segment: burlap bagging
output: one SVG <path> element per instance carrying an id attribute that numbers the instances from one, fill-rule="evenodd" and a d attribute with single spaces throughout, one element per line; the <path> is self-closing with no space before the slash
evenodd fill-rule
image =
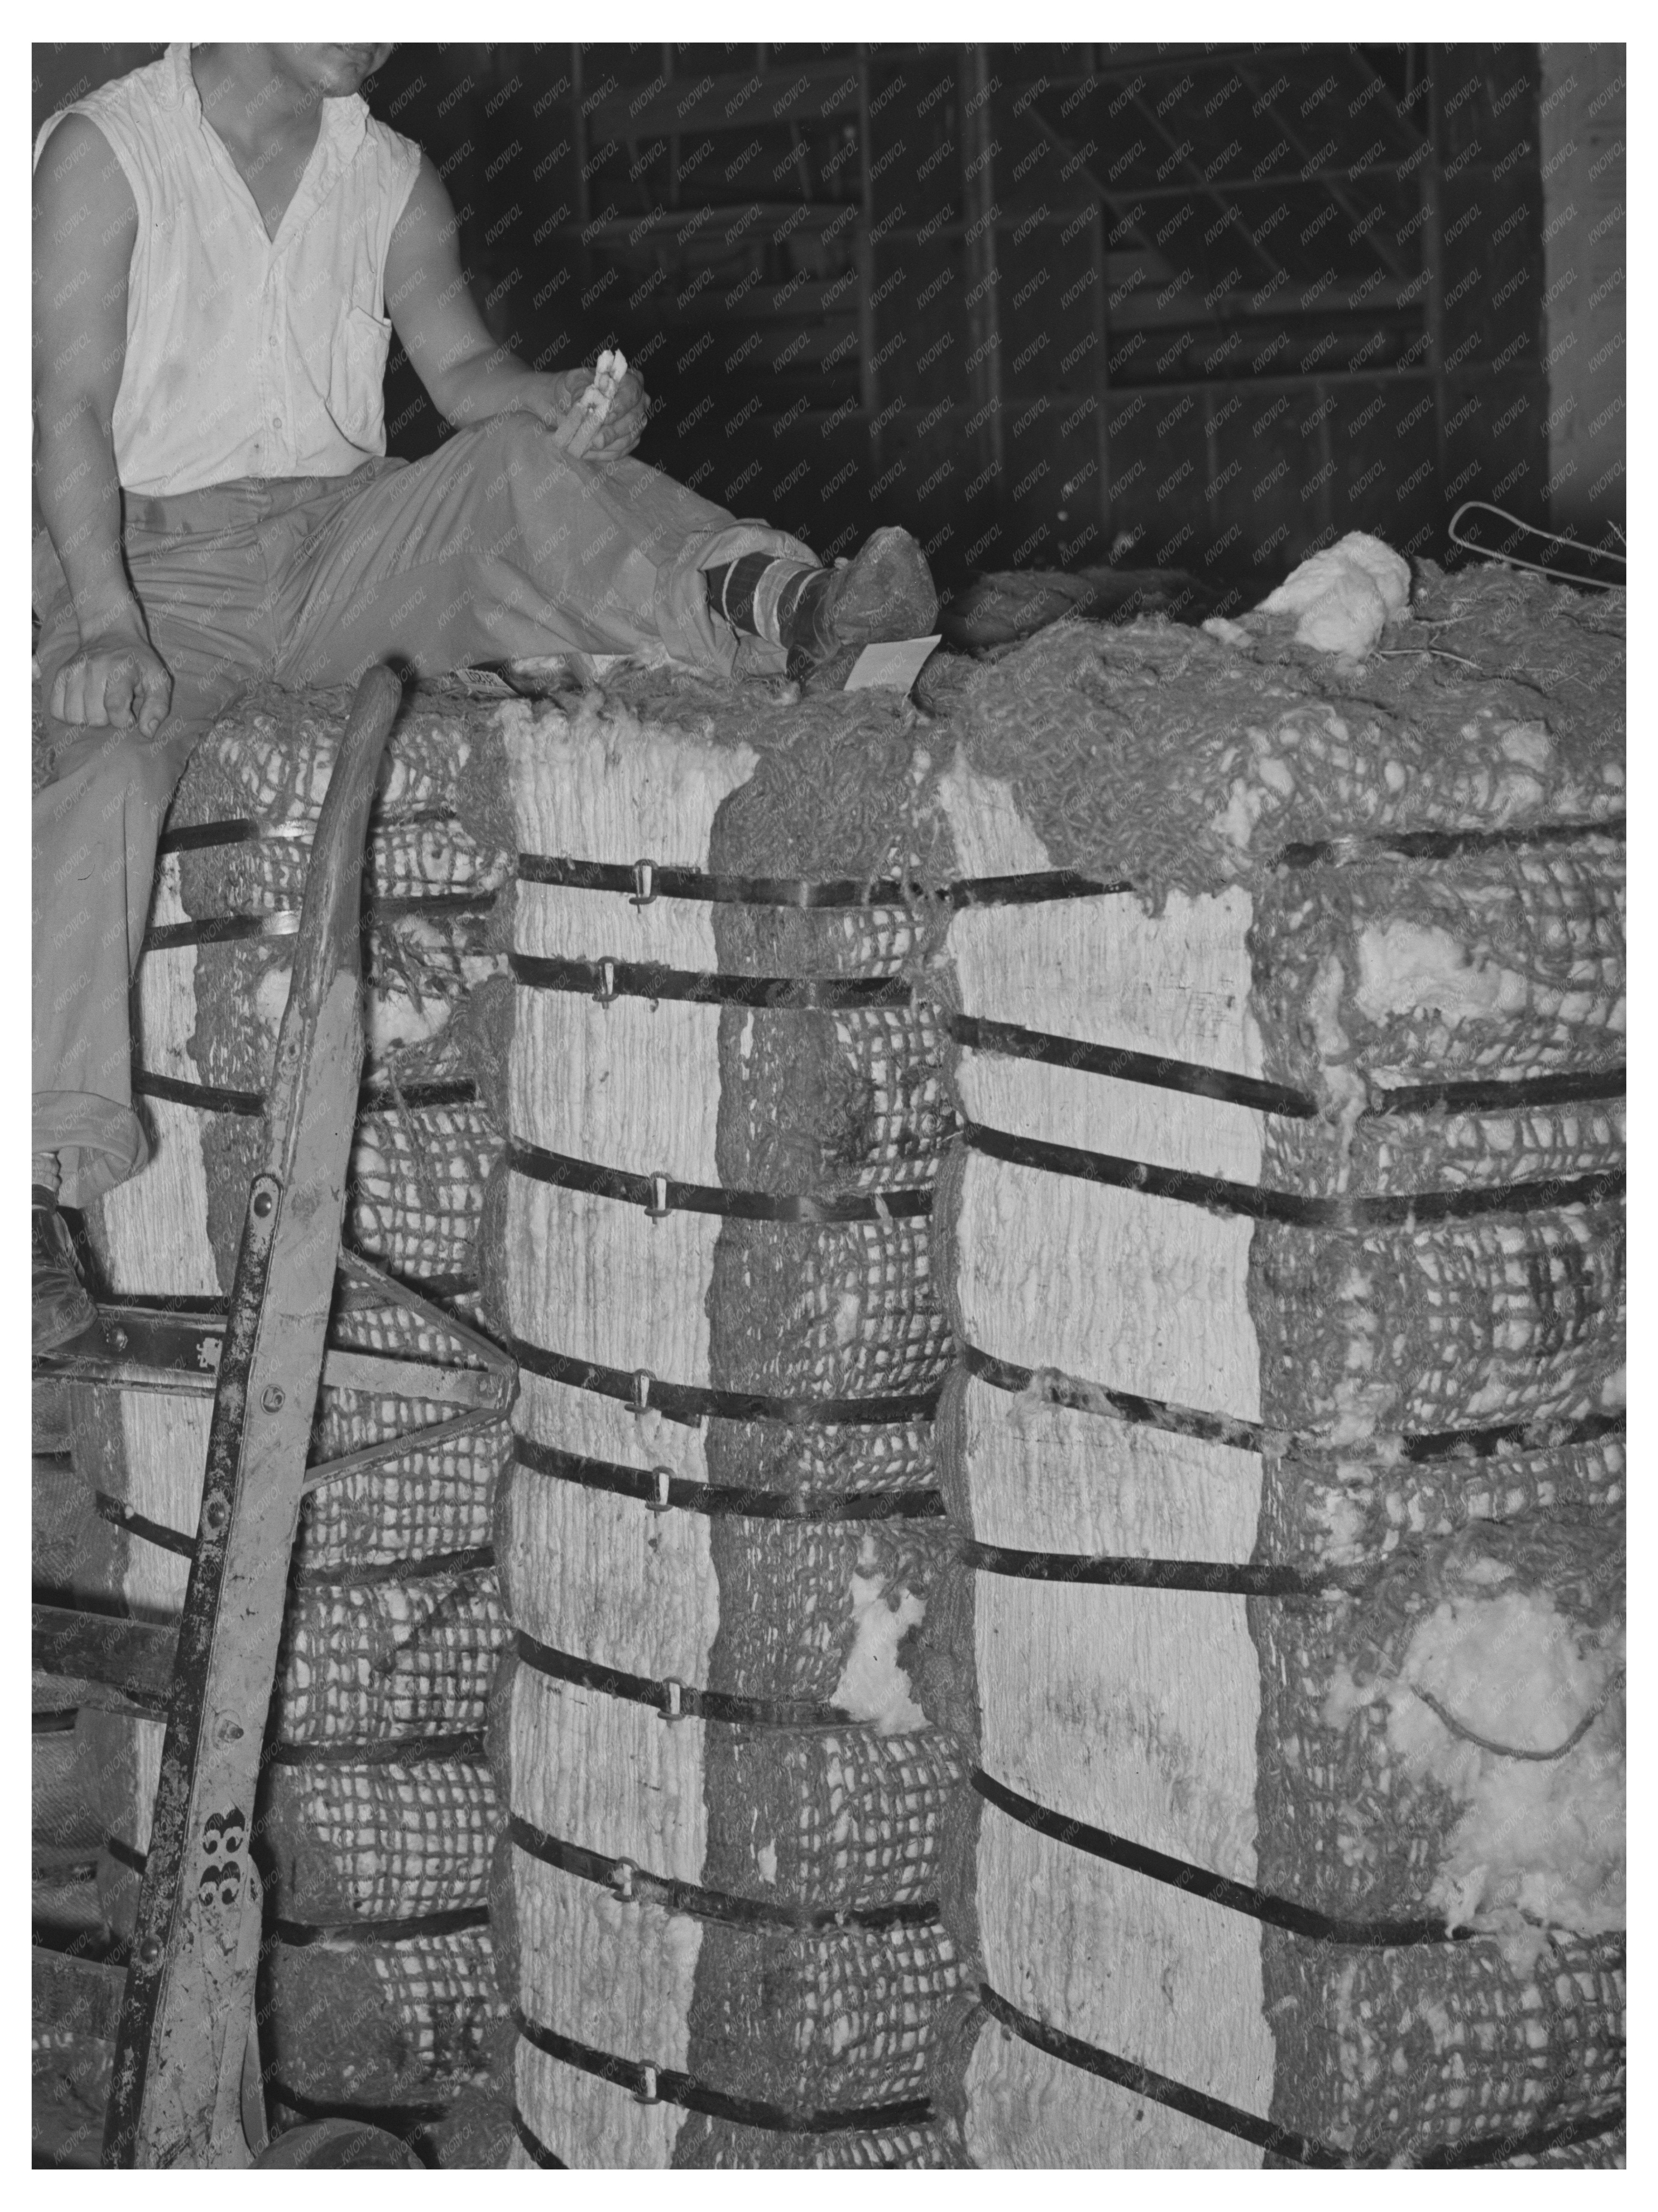
<path id="1" fill-rule="evenodd" d="M 1613 2164 L 1622 2159 L 1624 1060 L 1621 625 L 1615 611 L 1497 578 L 1429 579 L 1422 608 L 1466 659 L 1540 629 L 1502 681 L 1473 680 L 1400 624 L 1387 663 L 1351 676 L 1266 641 L 1249 653 L 1150 624 L 1113 635 L 1059 629 L 960 687 L 938 794 L 954 843 L 985 874 L 1073 869 L 1101 890 L 952 918 L 939 979 L 967 1135 L 941 1180 L 933 1256 L 965 1362 L 945 1390 L 936 1429 L 947 1510 L 968 1550 L 930 1604 L 920 1694 L 981 1773 L 946 1816 L 945 1919 L 981 1988 L 942 2037 L 934 2095 L 980 2164 L 1187 2166 L 1333 2163 Z"/>
<path id="2" fill-rule="evenodd" d="M 1327 1237 L 1267 1224 L 1255 1231 L 1249 1295 L 1260 1344 L 1266 1417 L 1287 1429 L 1333 1431 L 1356 1443 L 1371 1431 L 1438 1432 L 1535 1420 L 1569 1421 L 1619 1411 L 1625 1399 L 1625 1243 L 1622 1201 L 1564 1206 L 1429 1227 Z"/>
<path id="3" fill-rule="evenodd" d="M 1390 1088 L 1498 1073 L 1506 1079 L 1619 1066 L 1625 1050 L 1626 962 L 1623 909 L 1625 858 L 1622 829 L 1540 825 L 1461 848 L 1452 837 L 1420 852 L 1363 852 L 1335 866 L 1286 866 L 1260 885 L 1251 933 L 1256 1002 L 1271 1074 L 1336 1096 L 1363 1071 L 1370 1105 L 1385 1104 Z"/>
<path id="4" fill-rule="evenodd" d="M 1455 1945 L 1347 1954 L 1270 1930 L 1263 1958 L 1269 2001 L 1283 2004 L 1273 2117 L 1370 2159 L 1406 2159 L 1437 2148 L 1535 2129 L 1613 2106 L 1621 2089 L 1624 2041 L 1622 1625 L 1624 1571 L 1621 1516 L 1604 1500 L 1468 1522 L 1456 1535 L 1403 1548 L 1362 1592 L 1347 1600 L 1251 1604 L 1251 1626 L 1262 1664 L 1261 1884 L 1343 1919 L 1424 1917 L 1492 1931 Z M 1436 1690 L 1420 1640 L 1453 1623 L 1461 1641 L 1451 1684 Z M 1539 1626 L 1564 1645 L 1559 1666 L 1579 1680 L 1552 1684 Z M 1340 2043 L 1307 2033 L 1307 2023 L 1333 2010 L 1346 2031 Z M 1477 1706 L 1500 1701 L 1502 1742 Z M 1546 1711 L 1551 1695 L 1569 1699 L 1557 1728 Z"/>
<path id="5" fill-rule="evenodd" d="M 1250 1299 L 1261 1344 L 1267 1418 L 1286 1427 L 1439 1431 L 1519 1419 L 1583 1418 L 1621 1403 L 1625 1299 L 1621 1190 L 1603 1197 L 1598 1179 L 1621 1176 L 1626 1142 L 1622 1097 L 1550 1100 L 1505 1111 L 1491 1083 L 1582 1082 L 1620 1069 L 1626 1042 L 1622 836 L 1572 835 L 1556 848 L 1544 831 L 1532 842 L 1279 874 L 1258 896 L 1250 940 L 1264 1065 L 1270 1076 L 1305 1087 L 1326 1110 L 1318 1120 L 1273 1119 L 1262 1142 L 1262 1185 L 1332 1199 L 1490 1193 L 1491 1216 L 1327 1236 L 1266 1222 L 1256 1231 Z M 1479 1105 L 1459 1085 L 1489 1086 Z"/>
<path id="6" fill-rule="evenodd" d="M 371 820 L 365 868 L 365 1107 L 349 1169 L 347 1238 L 395 1273 L 416 1282 L 452 1280 L 474 1237 L 483 1182 L 499 1142 L 471 1101 L 472 1085 L 452 1026 L 470 993 L 500 969 L 490 946 L 491 910 L 508 867 L 499 816 L 501 764 L 491 708 L 446 679 L 410 689 L 393 732 Z M 175 871 L 182 915 L 197 923 L 298 913 L 310 844 L 351 701 L 343 690 L 295 695 L 256 690 L 227 714 L 193 756 L 168 817 L 167 833 L 184 847 L 162 868 Z M 190 1023 L 140 1045 L 146 1066 L 245 1096 L 263 1091 L 285 994 L 293 938 L 281 933 L 152 951 L 155 996 L 183 969 Z M 254 1116 L 224 1110 L 201 1117 L 208 1230 L 220 1284 L 228 1285 L 258 1128 Z M 233 836 L 240 823 L 243 841 L 199 844 L 191 839 Z"/>
<path id="7" fill-rule="evenodd" d="M 1278 2070 L 1272 2118 L 1309 2131 L 1374 2165 L 1419 2163 L 1426 2153 L 1514 2143 L 1506 2154 L 1478 2162 L 1518 2168 L 1538 2165 L 1621 2166 L 1625 2160 L 1625 2008 L 1624 1940 L 1551 1934 L 1535 1966 L 1515 1961 L 1495 1940 L 1478 1939 L 1440 1951 L 1361 1951 L 1339 1959 L 1272 1929 L 1262 1938 L 1264 1987 L 1274 2013 Z M 1523 2148 L 1524 2136 L 1578 2118 L 1592 2131 L 1540 2152 Z M 1339 2045 L 1321 2027 L 1329 2020 L 1341 2026 Z"/>
<path id="8" fill-rule="evenodd" d="M 428 1444 L 415 1443 L 385 1461 L 337 1478 L 309 1494 L 302 1515 L 295 1560 L 301 1570 L 391 1567 L 400 1562 L 467 1553 L 491 1544 L 495 1489 L 512 1449 L 510 1427 L 502 1419 Z M 317 1456 L 333 1459 L 379 1443 L 389 1434 L 436 1425 L 453 1410 L 436 1401 L 384 1398 L 363 1392 L 330 1389 L 324 1399 L 316 1431 Z"/>
<path id="9" fill-rule="evenodd" d="M 1611 1531 L 1626 1504 L 1626 1440 L 1620 1425 L 1609 1418 L 1575 1434 L 1570 1425 L 1542 1422 L 1436 1442 L 1430 1451 L 1408 1454 L 1397 1437 L 1379 1437 L 1375 1451 L 1319 1449 L 1303 1441 L 1266 1456 L 1257 1538 L 1262 1556 L 1315 1575 L 1322 1569 L 1374 1571 L 1403 1550 L 1443 1542 L 1472 1527 L 1499 1522 L 1542 1526 L 1557 1513 L 1567 1525 L 1583 1516 Z"/>
<path id="10" fill-rule="evenodd" d="M 500 2017 L 494 1994 L 489 1928 L 480 1915 L 477 1923 L 452 1934 L 422 1935 L 398 1942 L 358 1942 L 338 1939 L 295 1944 L 278 1940 L 267 1950 L 264 1975 L 268 2014 L 260 2047 L 272 2100 L 303 2112 L 307 2104 L 364 2109 L 428 2107 L 448 2102 L 465 2087 L 489 2080 L 492 2033 Z"/>
<path id="11" fill-rule="evenodd" d="M 1289 848 L 1350 838 L 1501 832 L 1612 821 L 1625 805 L 1624 594 L 1574 592 L 1486 568 L 1448 577 L 1423 562 L 1412 618 L 1390 627 L 1382 655 L 1351 672 L 1310 647 L 1260 638 L 1247 652 L 1199 631 L 1152 619 L 1121 630 L 1060 623 L 962 685 L 950 702 L 950 726 L 979 774 L 1003 781 L 1056 867 L 1078 868 L 1103 882 L 1130 881 L 1160 912 L 1172 890 L 1194 896 L 1258 873 Z"/>
<path id="12" fill-rule="evenodd" d="M 444 2113 L 488 2088 L 501 2010 L 489 1962 L 484 1900 L 499 1814 L 482 1746 L 489 1680 L 505 1630 L 491 1560 L 494 1489 L 510 1439 L 502 1420 L 427 1446 L 411 1434 L 453 1412 L 436 1402 L 328 1387 L 321 1393 L 312 1453 L 325 1460 L 408 1435 L 404 1449 L 309 1493 L 302 1509 L 256 1834 L 272 1928 L 260 1999 L 277 2122 L 319 2109 L 396 2107 L 432 2159 L 446 2157 Z M 224 718 L 194 754 L 170 816 L 137 995 L 137 1098 L 156 1141 L 144 1174 L 102 1200 L 90 1225 L 107 1279 L 117 1292 L 222 1303 L 231 1278 L 260 1123 L 252 1107 L 267 1084 L 294 944 L 291 930 L 303 892 L 309 845 L 349 707 L 349 692 L 252 696 Z M 446 682 L 410 690 L 391 742 L 371 823 L 365 876 L 365 1069 L 343 1234 L 346 1244 L 465 1321 L 477 1315 L 476 1244 L 485 1181 L 501 1142 L 472 1077 L 461 1017 L 469 994 L 499 969 L 491 909 L 508 863 L 499 834 L 502 772 L 492 708 Z M 189 1562 L 155 1532 L 193 1533 L 209 1402 L 94 1389 L 79 1392 L 76 1461 L 113 1509 L 119 1595 L 150 1618 L 176 1613 Z M 161 1724 L 98 1716 L 88 1726 L 107 1838 L 100 1881 L 112 1924 L 131 1923 L 159 1759 Z M 331 1325 L 337 1345 L 445 1362 L 465 1357 L 446 1331 L 355 1290 Z M 505 2140 L 474 2112 L 463 2133 L 470 2145 Z M 245 918 L 267 933 L 225 939 Z"/>
<path id="13" fill-rule="evenodd" d="M 900 1204 L 824 1221 L 814 1205 L 928 1189 L 946 1124 L 936 1024 L 903 984 L 936 927 L 915 897 L 800 911 L 759 902 L 783 878 L 887 884 L 916 868 L 909 816 L 920 728 L 911 709 L 878 696 L 813 702 L 635 676 L 509 729 L 519 848 L 509 1154 L 486 1227 L 492 1320 L 519 1352 L 519 1457 L 503 1489 L 498 1547 L 519 1653 L 500 1690 L 495 1758 L 515 1822 L 497 1883 L 496 1936 L 521 2025 L 513 2073 L 523 2164 L 853 2166 L 950 2162 L 925 2099 L 933 2018 L 960 1974 L 935 1907 L 940 1819 L 957 1760 L 909 1698 L 908 1667 L 944 1552 L 941 1524 L 922 1512 L 936 1483 L 929 1411 L 949 1351 L 932 1290 L 928 1220 Z M 646 1207 L 654 1176 L 696 1189 L 756 1193 L 768 1212 L 805 1200 L 799 1220 Z M 738 880 L 738 903 L 698 899 L 665 871 Z M 673 1686 L 734 1705 L 665 1718 Z M 885 1402 L 878 1419 L 811 1417 L 826 1401 Z M 808 984 L 744 995 L 728 977 Z M 611 997 L 604 961 L 624 963 Z"/>
<path id="14" fill-rule="evenodd" d="M 260 1829 L 283 1908 L 297 1922 L 325 1927 L 413 1919 L 473 1908 L 487 1903 L 489 1856 L 501 1825 L 494 1779 L 482 1752 L 476 1755 L 408 1762 L 343 1763 L 294 1759 L 272 1766 Z"/>
<path id="15" fill-rule="evenodd" d="M 1382 1112 L 1358 1121 L 1350 1134 L 1321 1121 L 1274 1125 L 1264 1150 L 1272 1186 L 1322 1196 L 1347 1192 L 1356 1197 L 1402 1191 L 1430 1191 L 1574 1180 L 1617 1170 L 1626 1152 L 1626 1115 L 1619 1098 L 1581 1105 L 1546 1103 L 1515 1109 L 1464 1110 L 1430 1117 Z"/>
<path id="16" fill-rule="evenodd" d="M 404 1737 L 482 1728 L 503 1617 L 492 1566 L 427 1571 L 404 1561 L 395 1581 L 358 1581 L 347 1571 L 323 1584 L 304 1582 L 293 1592 L 284 1626 L 284 1646 L 272 1717 L 283 1743 L 292 1746 L 350 1740 L 370 1746 Z"/>

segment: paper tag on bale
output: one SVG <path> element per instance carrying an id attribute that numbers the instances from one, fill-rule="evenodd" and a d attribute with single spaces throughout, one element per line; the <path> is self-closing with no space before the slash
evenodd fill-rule
<path id="1" fill-rule="evenodd" d="M 925 637 L 873 644 L 863 649 L 841 688 L 848 692 L 866 688 L 895 688 L 907 692 L 931 653 L 941 641 L 941 633 Z"/>

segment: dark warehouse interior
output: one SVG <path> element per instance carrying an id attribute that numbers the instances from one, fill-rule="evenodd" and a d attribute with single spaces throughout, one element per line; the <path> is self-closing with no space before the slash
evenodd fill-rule
<path id="1" fill-rule="evenodd" d="M 1308 553 L 1354 529 L 1442 558 L 1449 517 L 1473 498 L 1611 550 L 1623 522 L 1623 49 L 1511 46 L 465 45 L 399 46 L 369 88 L 372 109 L 426 148 L 456 204 L 471 283 L 493 331 L 532 363 L 562 367 L 618 344 L 647 379 L 654 411 L 642 455 L 726 507 L 790 527 L 827 557 L 851 548 L 878 519 L 914 530 L 947 590 L 981 569 L 1177 566 L 1246 605 Z M 35 119 L 159 48 L 36 46 Z M 396 348 L 386 390 L 390 450 L 417 459 L 446 432 Z"/>

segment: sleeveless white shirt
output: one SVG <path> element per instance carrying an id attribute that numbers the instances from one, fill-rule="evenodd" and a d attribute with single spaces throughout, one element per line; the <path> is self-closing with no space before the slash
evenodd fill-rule
<path id="1" fill-rule="evenodd" d="M 64 111 L 87 116 L 105 137 L 132 191 L 139 217 L 129 275 L 126 356 L 113 416 L 113 443 L 119 483 L 139 494 L 179 493 L 240 477 L 342 477 L 386 450 L 382 382 L 391 339 L 382 281 L 389 242 L 419 169 L 419 146 L 372 118 L 359 95 L 323 100 L 318 141 L 273 240 L 251 192 L 203 112 L 185 44 L 173 44 L 161 60 L 114 81 Z M 59 118 L 52 117 L 36 138 L 35 161 Z"/>

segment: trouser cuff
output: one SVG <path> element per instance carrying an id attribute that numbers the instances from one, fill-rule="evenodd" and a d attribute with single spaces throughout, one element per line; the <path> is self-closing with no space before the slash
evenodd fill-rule
<path id="1" fill-rule="evenodd" d="M 135 1174 L 149 1158 L 149 1146 L 141 1122 L 130 1107 L 94 1094 L 70 1091 L 38 1091 L 33 1094 L 32 1152 L 56 1152 L 60 1164 L 62 1203 L 78 1209 Z"/>

